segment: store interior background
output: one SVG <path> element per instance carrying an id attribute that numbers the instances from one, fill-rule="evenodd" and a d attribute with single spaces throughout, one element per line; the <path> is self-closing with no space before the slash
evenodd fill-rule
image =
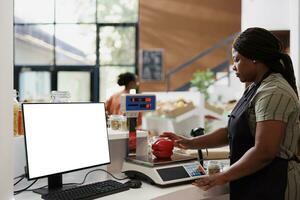
<path id="1" fill-rule="evenodd" d="M 158 0 L 154 1 L 140 0 L 139 38 L 138 43 L 139 49 L 153 49 L 160 48 L 164 49 L 164 71 L 166 75 L 172 69 L 190 59 L 199 53 L 213 46 L 233 34 L 252 26 L 260 26 L 273 31 L 284 31 L 284 37 L 289 36 L 289 51 L 294 64 L 297 81 L 299 87 L 299 49 L 300 45 L 299 36 L 300 31 L 299 14 L 300 6 L 298 0 L 266 0 L 262 1 L 256 0 L 228 0 L 230 1 L 206 0 L 201 1 L 195 0 L 189 0 L 185 1 L 175 0 Z M 12 91 L 17 81 L 12 79 L 15 75 L 13 71 L 13 66 L 18 62 L 12 58 L 16 58 L 13 53 L 20 55 L 16 50 L 13 50 L 13 2 L 5 0 L 0 2 L 0 23 L 1 35 L 0 40 L 2 45 L 0 47 L 0 122 L 0 176 L 2 180 L 0 190 L 0 199 L 12 199 L 13 165 L 13 152 L 12 148 L 13 144 L 12 125 Z M 212 68 L 228 58 L 228 48 L 222 48 L 210 55 L 198 61 L 179 73 L 171 77 L 171 91 L 179 88 L 191 79 L 193 72 L 197 69 L 203 69 Z M 116 81 L 115 77 L 121 72 L 119 69 L 110 74 L 105 74 L 108 81 L 97 88 L 99 92 L 98 96 L 99 100 L 105 100 L 111 93 L 120 89 L 115 83 Z M 84 101 L 92 99 L 90 94 L 85 92 L 90 91 L 90 72 L 83 72 L 85 73 L 73 74 L 74 77 L 86 83 L 81 86 L 81 92 L 84 97 L 76 96 L 79 100 Z M 166 80 L 153 82 L 149 81 L 141 81 L 140 90 L 145 92 L 154 91 L 166 91 Z M 62 76 L 67 83 L 71 75 L 62 73 Z M 130 66 L 129 71 L 137 71 L 134 67 Z M 29 56 L 24 56 L 23 60 L 29 58 Z M 223 82 L 218 85 L 223 88 Z M 65 88 L 72 87 L 70 85 L 61 88 Z M 18 41 L 14 41 L 16 46 Z M 51 88 L 51 84 L 46 87 Z M 26 70 L 22 72 L 29 73 Z M 40 84 L 34 84 L 35 87 Z M 29 52 L 24 49 L 24 52 Z"/>

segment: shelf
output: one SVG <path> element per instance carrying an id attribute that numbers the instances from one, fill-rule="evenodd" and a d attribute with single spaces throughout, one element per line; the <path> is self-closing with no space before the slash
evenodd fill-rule
<path id="1" fill-rule="evenodd" d="M 176 122 L 180 122 L 189 118 L 193 116 L 199 116 L 200 114 L 200 110 L 197 108 L 195 108 L 182 114 L 176 117 L 168 117 L 164 116 L 148 115 L 144 117 L 147 118 L 157 120 L 170 120 Z"/>
<path id="2" fill-rule="evenodd" d="M 201 111 L 197 108 L 194 108 L 194 109 L 182 114 L 183 115 L 180 115 L 174 118 L 170 118 L 177 122 L 179 122 L 187 119 L 193 116 L 198 116 L 200 112 Z"/>
<path id="3" fill-rule="evenodd" d="M 126 139 L 128 138 L 128 133 L 129 133 L 128 131 L 124 131 L 114 130 L 108 129 L 109 135 L 108 133 L 109 139 L 109 140 L 113 140 Z M 137 137 L 140 138 L 146 137 L 148 136 L 148 132 L 146 131 L 142 131 L 138 130 L 137 133 Z"/>
<path id="4" fill-rule="evenodd" d="M 126 138 L 128 138 L 128 131 L 113 130 L 109 129 L 108 130 L 108 134 L 109 140 L 128 139 Z M 137 133 L 137 137 L 140 138 L 147 137 L 148 135 L 147 131 L 138 130 Z M 24 140 L 24 136 L 16 136 L 18 137 L 13 137 L 15 138 L 15 142 L 23 142 Z"/>

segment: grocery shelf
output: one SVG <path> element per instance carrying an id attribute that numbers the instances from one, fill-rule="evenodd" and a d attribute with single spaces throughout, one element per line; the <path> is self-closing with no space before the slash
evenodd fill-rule
<path id="1" fill-rule="evenodd" d="M 195 116 L 199 115 L 200 111 L 197 107 L 184 113 L 175 117 L 170 117 L 162 115 L 147 115 L 144 117 L 150 119 L 155 120 L 170 120 L 176 122 L 180 122 L 189 118 L 193 116 Z"/>
<path id="2" fill-rule="evenodd" d="M 173 118 L 172 119 L 177 122 L 180 122 L 189 118 L 193 116 L 195 116 L 199 115 L 200 111 L 198 108 L 195 108 L 191 110 L 184 113 L 183 114 Z"/>
<path id="3" fill-rule="evenodd" d="M 113 130 L 109 128 L 108 130 L 108 134 L 109 140 L 128 139 L 126 138 L 128 138 L 128 134 L 129 132 L 127 131 Z M 137 132 L 137 136 L 138 138 L 147 137 L 148 135 L 147 131 L 142 131 L 138 130 Z M 23 142 L 24 138 L 24 136 L 16 136 L 18 137 L 14 137 L 15 142 Z"/>
<path id="4" fill-rule="evenodd" d="M 109 140 L 116 140 L 123 139 L 127 139 L 128 137 L 129 132 L 128 131 L 124 131 L 116 130 L 108 129 L 108 132 Z M 138 130 L 137 133 L 137 137 L 139 138 L 146 137 L 148 136 L 148 132 L 146 131 L 142 131 Z"/>

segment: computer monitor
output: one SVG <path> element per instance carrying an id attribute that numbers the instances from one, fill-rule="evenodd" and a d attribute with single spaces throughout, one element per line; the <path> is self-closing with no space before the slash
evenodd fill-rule
<path id="1" fill-rule="evenodd" d="M 108 137 L 104 103 L 24 103 L 22 105 L 25 139 L 25 146 L 27 163 L 28 179 L 30 180 L 44 177 L 48 177 L 48 188 L 34 191 L 41 194 L 45 194 L 50 191 L 62 188 L 62 174 L 65 173 L 106 164 L 110 164 L 110 155 L 108 141 Z"/>

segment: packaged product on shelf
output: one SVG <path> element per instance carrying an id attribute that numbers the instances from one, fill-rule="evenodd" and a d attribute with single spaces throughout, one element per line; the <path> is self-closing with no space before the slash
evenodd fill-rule
<path id="1" fill-rule="evenodd" d="M 13 92 L 13 98 L 14 96 L 13 103 L 13 130 L 14 136 L 23 135 L 24 135 L 23 120 L 22 115 L 22 111 L 21 104 L 17 99 L 17 92 L 15 89 Z"/>
<path id="2" fill-rule="evenodd" d="M 161 101 L 157 103 L 157 109 L 156 111 L 157 115 L 162 115 L 168 117 L 176 117 L 185 113 L 195 108 L 195 106 L 193 103 L 193 102 L 182 99 L 179 99 L 175 101 L 171 101 L 161 102 Z"/>
<path id="3" fill-rule="evenodd" d="M 22 114 L 21 104 L 19 104 L 18 117 L 18 135 L 24 135 L 23 121 Z"/>
<path id="4" fill-rule="evenodd" d="M 208 168 L 207 166 L 208 170 L 208 174 L 211 175 L 221 172 L 221 167 L 219 162 L 215 160 L 210 160 L 208 163 Z"/>
<path id="5" fill-rule="evenodd" d="M 109 119 L 110 123 L 110 126 L 112 130 L 120 130 L 121 128 L 121 122 L 122 116 L 120 115 L 111 115 Z"/>

